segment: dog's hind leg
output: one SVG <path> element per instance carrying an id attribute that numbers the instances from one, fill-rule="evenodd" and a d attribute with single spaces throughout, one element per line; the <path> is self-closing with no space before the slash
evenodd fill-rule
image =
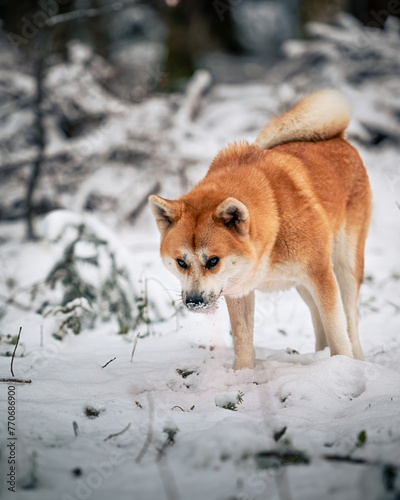
<path id="1" fill-rule="evenodd" d="M 231 298 L 226 295 L 226 300 L 230 317 L 235 355 L 234 369 L 250 368 L 254 368 L 255 354 L 253 344 L 254 310 L 254 305 L 255 295 L 252 291 L 249 295 L 239 298 Z"/>
<path id="2" fill-rule="evenodd" d="M 333 272 L 329 258 L 324 261 L 319 260 L 309 271 L 309 281 L 306 286 L 317 306 L 323 325 L 329 347 L 332 355 L 346 355 L 352 358 L 352 348 L 347 331 L 347 321 L 337 280 Z"/>
<path id="3" fill-rule="evenodd" d="M 316 304 L 309 291 L 303 286 L 300 285 L 296 287 L 299 294 L 302 298 L 308 307 L 310 311 L 315 334 L 316 340 L 316 351 L 322 350 L 329 345 L 328 344 L 325 333 L 324 327 Z"/>
<path id="4" fill-rule="evenodd" d="M 363 356 L 358 334 L 357 317 L 357 301 L 360 287 L 363 281 L 364 265 L 364 250 L 372 207 L 372 197 L 367 175 L 360 159 L 356 172 L 357 181 L 349 198 L 346 207 L 346 216 L 343 226 L 335 238 L 332 257 L 334 272 L 338 281 L 348 326 L 348 333 L 352 346 L 354 356 L 362 360 Z"/>
<path id="5" fill-rule="evenodd" d="M 343 304 L 347 320 L 348 333 L 352 346 L 354 356 L 359 359 L 363 359 L 363 356 L 358 333 L 357 303 L 359 290 L 363 277 L 363 262 L 364 244 L 365 238 L 358 238 L 353 234 L 342 229 L 336 238 L 333 256 L 333 264 L 334 270 L 340 289 Z"/>

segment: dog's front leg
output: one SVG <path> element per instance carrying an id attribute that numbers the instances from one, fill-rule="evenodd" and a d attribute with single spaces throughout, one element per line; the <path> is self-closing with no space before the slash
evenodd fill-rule
<path id="1" fill-rule="evenodd" d="M 233 366 L 234 370 L 245 368 L 254 368 L 255 354 L 253 346 L 254 307 L 254 291 L 248 295 L 237 299 L 226 297 L 227 304 L 230 317 L 231 327 L 233 339 L 235 355 L 235 361 Z"/>

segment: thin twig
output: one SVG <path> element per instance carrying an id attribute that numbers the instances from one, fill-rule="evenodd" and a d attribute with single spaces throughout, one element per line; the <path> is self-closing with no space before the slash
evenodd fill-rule
<path id="1" fill-rule="evenodd" d="M 129 7 L 136 5 L 136 2 L 128 3 L 126 4 L 122 2 L 118 2 L 98 8 L 84 9 L 80 9 L 62 14 L 56 15 L 48 19 L 46 23 L 47 27 L 52 27 L 59 24 L 78 19 L 87 18 L 91 18 L 99 16 L 105 14 L 109 13 L 116 12 L 124 8 Z"/>
<path id="2" fill-rule="evenodd" d="M 177 405 L 174 406 L 170 409 L 172 410 L 176 408 L 180 408 L 179 409 L 184 412 L 185 411 L 181 406 Z"/>
<path id="3" fill-rule="evenodd" d="M 139 337 L 140 333 L 139 331 L 135 338 L 132 351 L 131 356 L 131 360 L 130 360 L 132 364 L 132 362 L 133 358 L 137 344 Z"/>
<path id="4" fill-rule="evenodd" d="M 11 366 L 10 366 L 12 377 L 15 377 L 14 373 L 13 368 L 14 359 L 15 355 L 19 342 L 22 330 L 22 325 L 19 330 L 19 331 L 15 346 L 12 356 L 11 362 Z"/>
<path id="5" fill-rule="evenodd" d="M 147 451 L 148 448 L 152 440 L 153 434 L 153 416 L 154 410 L 153 401 L 150 394 L 148 394 L 149 412 L 149 419 L 148 430 L 145 442 L 144 443 L 141 450 L 138 455 L 136 459 L 135 458 L 136 463 L 140 463 L 140 462 Z"/>
<path id="6" fill-rule="evenodd" d="M 110 439 L 117 436 L 121 435 L 127 431 L 130 428 L 131 424 L 130 422 L 123 430 L 117 433 L 111 434 L 107 437 L 104 439 L 104 443 L 105 442 Z"/>
<path id="7" fill-rule="evenodd" d="M 23 384 L 27 383 L 28 384 L 32 382 L 32 380 L 30 379 L 26 379 L 8 378 L 0 378 L 0 383 L 19 383 Z"/>
<path id="8" fill-rule="evenodd" d="M 179 329 L 179 319 L 180 307 L 175 305 L 175 300 L 171 294 L 168 289 L 165 288 L 165 284 L 160 280 L 156 278 L 152 277 L 150 277 L 146 278 L 147 281 L 153 281 L 157 283 L 162 286 L 163 292 L 164 290 L 167 294 L 175 311 L 169 318 L 166 318 L 166 321 L 168 321 L 174 317 L 176 317 L 176 330 L 178 333 Z M 157 321 L 153 321 L 153 323 L 157 323 Z"/>
<path id="9" fill-rule="evenodd" d="M 102 366 L 102 368 L 105 368 L 106 367 L 117 358 L 115 356 L 114 358 L 109 360 L 107 363 Z"/>
<path id="10" fill-rule="evenodd" d="M 78 434 L 78 423 L 75 421 L 73 421 L 73 425 L 72 423 L 73 427 L 74 434 L 77 438 Z"/>

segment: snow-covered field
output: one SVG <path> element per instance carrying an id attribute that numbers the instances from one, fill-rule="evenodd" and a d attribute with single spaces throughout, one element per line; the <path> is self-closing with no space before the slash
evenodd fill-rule
<path id="1" fill-rule="evenodd" d="M 308 311 L 294 291 L 257 297 L 255 326 L 256 370 L 232 371 L 233 351 L 227 312 L 222 300 L 215 315 L 175 314 L 169 301 L 179 299 L 179 284 L 162 266 L 158 253 L 158 233 L 149 210 L 143 211 L 133 227 L 120 222 L 121 211 L 87 215 L 80 200 L 95 187 L 104 194 L 141 198 L 153 180 L 161 181 L 163 196 L 176 196 L 202 176 L 215 153 L 230 140 L 254 139 L 257 131 L 282 103 L 296 97 L 296 84 L 277 87 L 271 84 L 223 85 L 212 87 L 197 110 L 199 94 L 210 85 L 204 72 L 196 78 L 177 112 L 164 129 L 168 141 L 158 145 L 171 173 L 131 171 L 132 178 L 122 168 L 104 163 L 76 194 L 64 197 L 65 206 L 79 208 L 78 212 L 56 211 L 39 221 L 40 241 L 26 243 L 21 221 L 0 224 L 0 269 L 2 302 L 12 295 L 13 301 L 1 308 L 1 353 L 13 352 L 7 335 L 14 336 L 23 328 L 13 365 L 15 377 L 32 381 L 28 384 L 0 383 L 1 419 L 0 493 L 3 497 L 34 500 L 139 499 L 243 500 L 252 499 L 399 499 L 400 488 L 400 151 L 390 140 L 375 147 L 363 145 L 367 127 L 379 116 L 378 125 L 394 131 L 389 109 L 375 104 L 393 102 L 393 110 L 399 109 L 400 90 L 389 77 L 385 86 L 338 84 L 354 101 L 354 119 L 350 128 L 350 139 L 358 148 L 368 170 L 374 195 L 374 209 L 366 252 L 366 275 L 359 302 L 359 327 L 365 362 L 338 356 L 331 358 L 327 350 L 314 354 L 314 338 Z M 116 321 L 96 321 L 93 328 L 84 327 L 77 336 L 69 330 L 61 341 L 51 335 L 58 329 L 56 316 L 37 311 L 38 297 L 31 302 L 30 289 L 34 283 L 43 282 L 65 247 L 65 240 L 54 241 L 66 221 L 83 222 L 110 244 L 118 262 L 130 271 L 135 291 L 146 285 L 146 296 L 165 320 L 152 322 L 148 336 L 145 323 L 125 335 L 119 335 Z M 163 98 L 155 98 L 137 105 L 122 120 L 116 116 L 98 141 L 104 149 L 124 143 L 124 124 L 130 128 L 141 123 L 140 133 L 160 134 L 170 105 Z M 6 398 L 9 385 L 16 386 L 17 494 L 8 491 L 9 457 Z M 10 377 L 10 357 L 0 356 L 0 377 Z M 189 161 L 183 182 L 177 172 L 183 160 Z M 49 147 L 62 149 L 63 145 L 54 137 Z M 168 154 L 180 160 L 169 162 Z M 90 278 L 93 271 L 83 268 Z"/>

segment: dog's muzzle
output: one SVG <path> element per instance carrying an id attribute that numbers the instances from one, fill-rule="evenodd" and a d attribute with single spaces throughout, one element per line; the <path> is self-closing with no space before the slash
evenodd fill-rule
<path id="1" fill-rule="evenodd" d="M 207 308 L 207 304 L 204 301 L 202 296 L 198 294 L 196 295 L 186 295 L 185 304 L 188 309 L 193 311 L 202 309 Z"/>
<path id="2" fill-rule="evenodd" d="M 190 311 L 195 312 L 209 312 L 214 310 L 216 305 L 216 301 L 214 300 L 209 301 L 205 301 L 201 294 L 186 294 L 186 298 L 184 300 L 185 305 Z"/>

